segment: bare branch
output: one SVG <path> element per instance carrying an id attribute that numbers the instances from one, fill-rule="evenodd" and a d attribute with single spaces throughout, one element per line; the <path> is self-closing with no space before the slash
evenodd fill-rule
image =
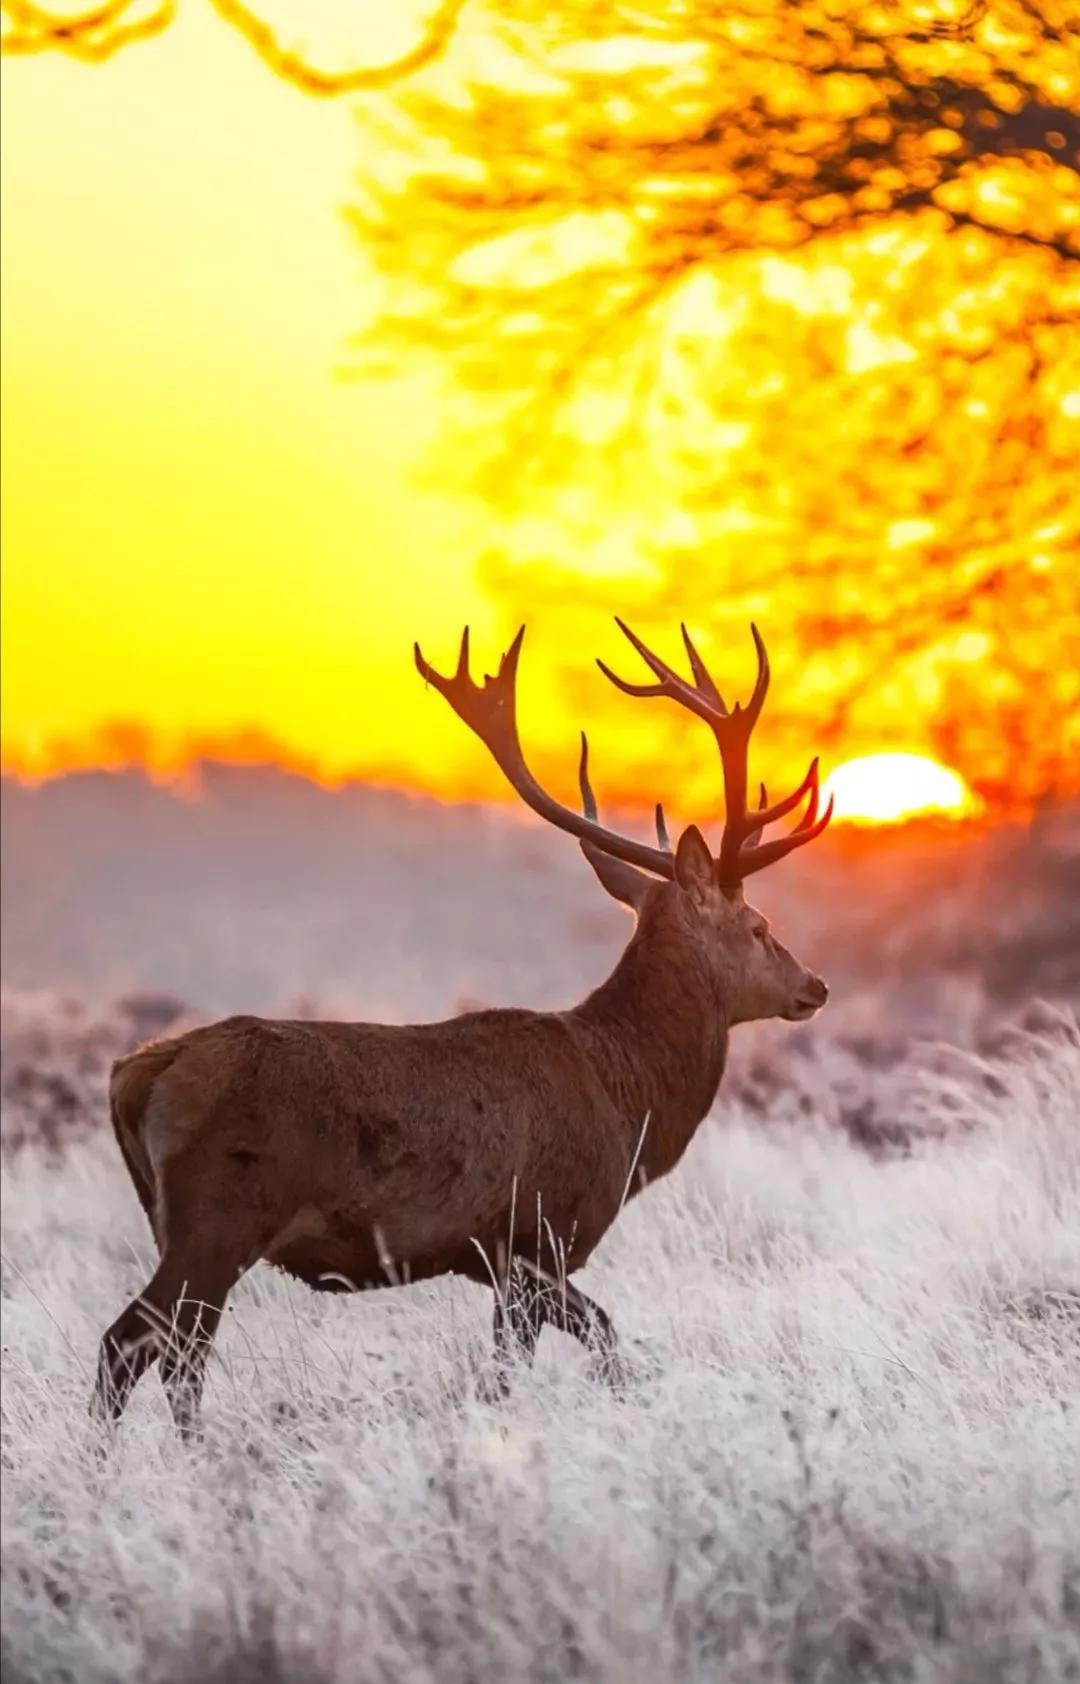
<path id="1" fill-rule="evenodd" d="M 334 72 L 311 63 L 301 54 L 285 47 L 269 23 L 241 0 L 208 0 L 219 16 L 242 36 L 274 74 L 306 94 L 324 99 L 384 88 L 426 67 L 442 54 L 451 39 L 466 0 L 440 0 L 413 48 L 384 64 L 356 66 Z M 176 14 L 176 0 L 115 0 L 89 11 L 71 14 L 57 13 L 30 0 L 0 0 L 0 9 L 7 25 L 1 46 L 4 54 L 26 56 L 53 50 L 87 62 L 102 62 L 136 41 L 148 39 L 168 29 Z"/>
<path id="2" fill-rule="evenodd" d="M 414 46 L 397 58 L 381 65 L 359 66 L 341 71 L 328 71 L 307 62 L 303 56 L 285 48 L 269 25 L 240 0 L 209 0 L 214 10 L 243 36 L 265 64 L 278 76 L 303 92 L 319 98 L 336 97 L 385 87 L 416 72 L 432 62 L 444 52 L 453 34 L 465 0 L 441 0 Z"/>
<path id="3" fill-rule="evenodd" d="M 6 25 L 0 48 L 6 56 L 27 56 L 50 50 L 55 50 L 86 63 L 102 63 L 134 42 L 149 39 L 163 32 L 173 22 L 176 12 L 175 0 L 161 0 L 149 5 L 140 0 L 116 0 L 84 12 L 59 15 L 28 0 L 0 0 L 0 12 Z"/>

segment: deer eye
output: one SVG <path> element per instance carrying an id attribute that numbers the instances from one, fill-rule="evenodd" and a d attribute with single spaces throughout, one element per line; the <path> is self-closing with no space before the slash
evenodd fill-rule
<path id="1" fill-rule="evenodd" d="M 765 926 L 760 925 L 753 928 L 752 935 L 754 940 L 762 943 L 766 939 L 767 931 Z"/>

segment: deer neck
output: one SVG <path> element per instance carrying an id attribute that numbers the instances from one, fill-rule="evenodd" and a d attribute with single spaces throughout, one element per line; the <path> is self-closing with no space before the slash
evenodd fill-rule
<path id="1" fill-rule="evenodd" d="M 611 975 L 572 1014 L 591 1034 L 598 1072 L 636 1144 L 645 1120 L 649 1116 L 639 1161 L 648 1181 L 665 1173 L 677 1161 L 714 1100 L 723 1073 L 728 1039 L 727 1021 L 715 981 L 707 975 L 694 949 L 668 932 L 638 929 Z"/>

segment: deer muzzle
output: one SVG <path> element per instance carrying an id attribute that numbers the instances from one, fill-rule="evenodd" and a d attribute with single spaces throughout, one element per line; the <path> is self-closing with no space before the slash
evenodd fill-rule
<path id="1" fill-rule="evenodd" d="M 804 1021 L 814 1016 L 827 1001 L 829 992 L 827 984 L 818 976 L 807 973 L 790 1011 L 785 1014 L 788 1021 Z"/>

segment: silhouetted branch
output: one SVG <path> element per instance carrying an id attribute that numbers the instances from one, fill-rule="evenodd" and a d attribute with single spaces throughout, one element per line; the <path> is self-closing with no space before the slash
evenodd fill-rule
<path id="1" fill-rule="evenodd" d="M 383 88 L 433 62 L 447 48 L 465 0 L 440 0 L 414 47 L 386 63 L 331 71 L 310 63 L 302 54 L 284 47 L 270 24 L 240 0 L 208 0 L 218 15 L 245 38 L 261 59 L 278 77 L 311 96 L 326 98 Z M 148 6 L 144 0 L 117 0 L 83 13 L 61 14 L 28 0 L 0 0 L 0 10 L 7 25 L 1 46 L 4 54 L 25 56 L 55 50 L 86 62 L 102 62 L 136 41 L 158 35 L 173 22 L 177 0 L 160 0 Z"/>
<path id="2" fill-rule="evenodd" d="M 308 63 L 302 56 L 283 47 L 272 28 L 240 0 L 209 0 L 215 11 L 242 34 L 264 63 L 278 76 L 303 92 L 316 97 L 335 97 L 384 87 L 419 70 L 434 61 L 445 49 L 452 36 L 465 0 L 442 0 L 428 21 L 421 37 L 413 47 L 398 57 L 381 65 L 360 66 L 341 71 L 328 71 Z"/>
<path id="3" fill-rule="evenodd" d="M 0 0 L 0 11 L 7 26 L 2 39 L 3 54 L 26 56 L 52 50 L 88 63 L 103 62 L 134 42 L 149 39 L 163 32 L 174 20 L 176 9 L 175 0 L 161 0 L 147 6 L 143 0 L 117 0 L 81 13 L 57 14 L 28 0 Z"/>

